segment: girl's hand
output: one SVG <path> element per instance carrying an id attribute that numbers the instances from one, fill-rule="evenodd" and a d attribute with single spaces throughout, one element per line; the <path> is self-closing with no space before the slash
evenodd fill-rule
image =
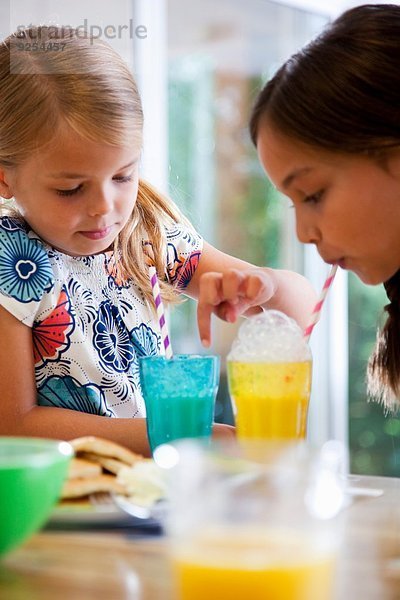
<path id="1" fill-rule="evenodd" d="M 208 347 L 211 341 L 210 330 L 211 313 L 216 314 L 221 319 L 231 323 L 235 322 L 238 316 L 243 315 L 249 316 L 258 312 L 260 307 L 274 296 L 277 285 L 270 270 L 258 268 L 245 270 L 229 269 L 223 273 L 215 272 L 206 272 L 200 277 L 199 286 L 197 317 L 200 337 L 203 345 Z"/>

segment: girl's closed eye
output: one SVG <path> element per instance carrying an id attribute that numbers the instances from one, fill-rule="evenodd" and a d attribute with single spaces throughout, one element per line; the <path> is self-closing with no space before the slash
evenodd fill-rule
<path id="1" fill-rule="evenodd" d="M 321 190 L 313 194 L 308 195 L 304 197 L 303 202 L 306 203 L 318 204 L 321 200 L 323 196 L 324 192 L 324 190 Z"/>
<path id="2" fill-rule="evenodd" d="M 71 196 L 81 191 L 83 185 L 81 184 L 75 188 L 71 189 L 57 189 L 55 190 L 58 195 L 63 196 Z"/>
<path id="3" fill-rule="evenodd" d="M 83 187 L 83 184 L 81 184 L 75 188 L 71 189 L 66 189 L 62 190 L 60 189 L 56 189 L 56 193 L 59 195 L 64 196 L 71 196 L 81 191 Z M 117 176 L 112 179 L 118 183 L 125 183 L 129 182 L 133 180 L 133 175 L 128 175 L 130 176 Z"/>
<path id="4" fill-rule="evenodd" d="M 118 182 L 121 183 L 129 182 L 133 180 L 133 176 L 131 175 L 127 175 L 129 176 L 122 176 L 114 177 L 113 179 Z"/>

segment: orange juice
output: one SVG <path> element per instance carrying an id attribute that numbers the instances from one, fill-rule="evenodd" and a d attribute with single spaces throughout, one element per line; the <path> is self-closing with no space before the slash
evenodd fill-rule
<path id="1" fill-rule="evenodd" d="M 264 535 L 255 532 L 238 534 L 216 538 L 216 534 L 206 532 L 175 555 L 174 567 L 180 600 L 215 600 L 219 599 L 242 600 L 329 600 L 332 596 L 332 587 L 334 567 L 334 553 L 320 553 L 310 548 L 310 542 L 303 537 L 296 537 L 288 533 Z"/>
<path id="2" fill-rule="evenodd" d="M 308 408 L 310 394 L 312 365 L 311 360 L 299 362 L 243 362 L 228 360 L 227 365 L 230 394 L 236 413 L 235 417 L 238 437 L 244 439 L 305 439 Z"/>

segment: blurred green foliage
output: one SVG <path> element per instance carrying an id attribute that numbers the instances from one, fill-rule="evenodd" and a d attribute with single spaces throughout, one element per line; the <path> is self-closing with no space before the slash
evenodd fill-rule
<path id="1" fill-rule="evenodd" d="M 382 320 L 383 307 L 388 302 L 383 286 L 373 287 L 363 285 L 357 277 L 350 273 L 349 278 L 349 432 L 351 469 L 353 473 L 393 476 L 400 476 L 400 420 L 398 416 L 386 413 L 385 409 L 381 405 L 367 399 L 366 386 L 366 371 L 368 359 L 374 347 L 377 326 Z"/>

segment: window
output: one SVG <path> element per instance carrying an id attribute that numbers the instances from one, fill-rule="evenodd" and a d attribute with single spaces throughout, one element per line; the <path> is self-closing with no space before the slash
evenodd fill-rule
<path id="1" fill-rule="evenodd" d="M 248 134 L 248 119 L 254 99 L 262 84 L 288 56 L 298 49 L 319 31 L 327 20 L 325 16 L 263 0 L 251 0 L 247 2 L 222 0 L 217 2 L 195 0 L 185 5 L 177 0 L 168 0 L 168 64 L 169 192 L 208 241 L 228 253 L 256 264 L 303 270 L 303 248 L 296 242 L 289 202 L 279 197 L 265 177 Z M 189 302 L 173 311 L 173 340 L 178 351 L 201 351 L 197 335 L 194 303 Z M 226 356 L 238 328 L 215 320 L 213 324 L 213 352 Z M 230 421 L 232 417 L 223 368 L 216 418 Z"/>

